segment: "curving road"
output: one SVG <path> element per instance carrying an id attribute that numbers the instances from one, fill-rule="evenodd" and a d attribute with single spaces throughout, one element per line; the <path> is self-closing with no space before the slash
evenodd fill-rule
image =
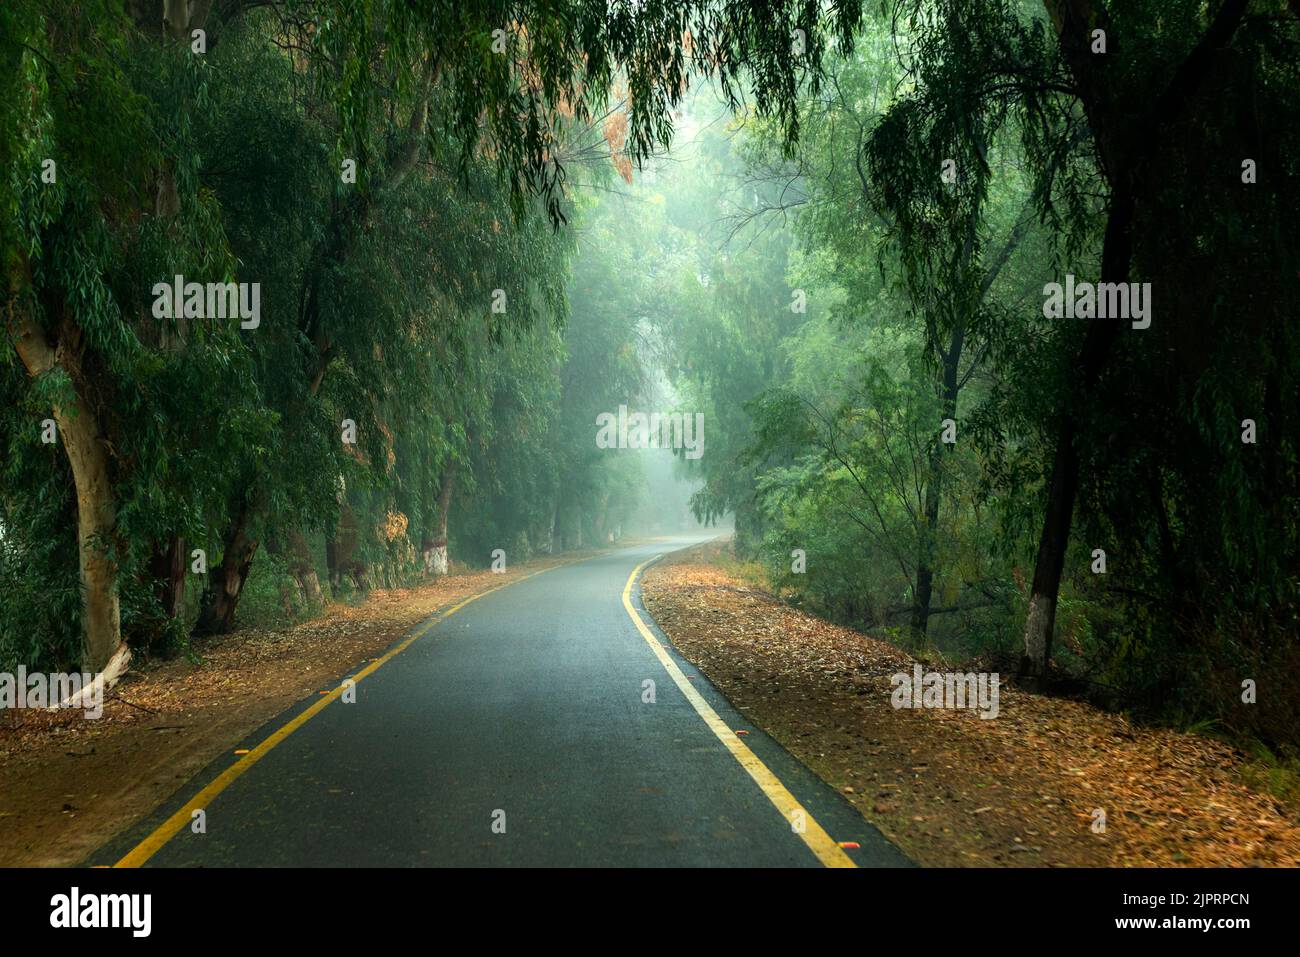
<path id="1" fill-rule="evenodd" d="M 564 565 L 506 586 L 422 627 L 418 638 L 355 684 L 355 703 L 321 699 L 302 703 L 249 737 L 255 758 L 223 757 L 149 818 L 96 854 L 91 862 L 168 866 L 902 866 L 909 861 L 839 796 L 739 715 L 667 642 L 641 607 L 637 587 L 625 588 L 634 570 L 654 557 L 703 539 L 663 540 Z M 206 832 L 196 834 L 189 823 L 195 806 L 204 809 Z M 647 680 L 654 682 L 654 703 L 645 702 Z M 840 850 L 840 842 L 857 842 L 861 848 Z M 738 738 L 727 729 L 750 729 Z"/>

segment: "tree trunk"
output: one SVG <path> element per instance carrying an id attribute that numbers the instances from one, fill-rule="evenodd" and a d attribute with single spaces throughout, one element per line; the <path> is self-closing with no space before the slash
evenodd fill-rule
<path id="1" fill-rule="evenodd" d="M 911 621 L 911 630 L 916 637 L 922 638 L 926 636 L 933 589 L 933 542 L 937 525 L 941 478 L 940 451 L 936 448 L 931 451 L 929 467 L 930 476 L 926 486 L 924 508 L 924 521 L 921 528 L 922 538 L 916 574 Z"/>
<path id="2" fill-rule="evenodd" d="M 162 616 L 152 624 L 145 638 L 136 640 L 152 650 L 162 646 L 167 639 L 168 625 L 179 617 L 183 611 L 186 568 L 186 545 L 184 539 L 178 536 L 174 536 L 155 543 L 148 567 L 148 575 Z"/>
<path id="3" fill-rule="evenodd" d="M 924 517 L 921 546 L 918 560 L 911 625 L 914 633 L 920 637 L 926 636 L 933 589 L 934 565 L 934 542 L 937 531 L 939 508 L 943 485 L 942 444 L 937 441 L 931 447 L 923 507 Z M 949 348 L 942 353 L 941 418 L 955 418 L 959 389 L 958 376 L 965 335 L 965 323 L 957 322 L 952 333 Z"/>
<path id="4" fill-rule="evenodd" d="M 281 609 L 286 620 L 291 620 L 295 614 L 295 597 L 299 602 L 303 600 L 300 589 L 287 578 L 279 582 L 278 592 Z M 274 537 L 269 537 L 265 543 L 264 548 L 268 555 L 284 558 L 284 550 L 280 541 Z"/>
<path id="5" fill-rule="evenodd" d="M 169 619 L 177 617 L 181 613 L 184 600 L 184 593 L 186 566 L 186 544 L 184 539 L 178 536 L 173 536 L 159 548 L 154 557 L 154 566 L 156 593 L 164 613 Z"/>
<path id="6" fill-rule="evenodd" d="M 1119 334 L 1121 320 L 1115 319 L 1091 320 L 1075 367 L 1080 372 L 1067 397 L 1058 429 L 1057 439 L 1026 622 L 1020 674 L 1028 686 L 1039 686 L 1045 678 L 1050 658 L 1055 613 L 1079 481 L 1078 412 L 1101 375 L 1107 357 Z M 1124 190 L 1114 194 L 1108 218 L 1102 264 L 1102 282 L 1127 282 L 1132 259 L 1131 230 L 1135 199 Z"/>
<path id="7" fill-rule="evenodd" d="M 83 670 L 97 674 L 120 652 L 121 638 L 117 564 L 114 556 L 116 515 L 115 498 L 109 474 L 108 459 L 96 415 L 83 394 L 84 382 L 80 362 L 80 330 L 66 317 L 59 322 L 59 345 L 54 349 L 21 301 L 31 286 L 25 256 L 10 273 L 6 311 L 17 351 L 29 375 L 34 378 L 60 365 L 72 380 L 74 397 L 68 406 L 54 406 L 53 415 L 61 442 L 71 466 L 77 500 L 79 571 L 82 592 Z M 123 670 L 130 654 L 121 659 Z"/>
<path id="8" fill-rule="evenodd" d="M 195 631 L 202 634 L 224 634 L 232 630 L 237 606 L 259 543 L 250 533 L 253 509 L 251 504 L 245 504 L 238 513 L 225 540 L 221 564 L 211 572 L 201 613 Z"/>
<path id="9" fill-rule="evenodd" d="M 331 586 L 337 595 L 345 575 L 351 578 L 355 588 L 362 591 L 369 590 L 370 585 L 365 564 L 354 557 L 357 552 L 359 528 L 355 513 L 347 501 L 340 503 L 339 518 L 334 534 L 326 543 L 327 558 Z"/>
<path id="10" fill-rule="evenodd" d="M 73 413 L 56 407 L 54 412 L 72 468 L 78 503 L 79 572 L 83 590 L 83 624 L 85 640 L 83 669 L 92 673 L 100 671 L 121 645 L 120 610 L 117 586 L 117 565 L 112 553 L 115 524 L 115 503 L 108 472 L 107 455 L 89 409 L 78 399 Z"/>
<path id="11" fill-rule="evenodd" d="M 552 510 L 547 537 L 548 548 L 546 553 L 551 554 L 555 553 L 558 545 L 561 551 L 564 545 L 557 538 L 559 531 L 560 497 L 557 493 Z"/>
<path id="12" fill-rule="evenodd" d="M 449 572 L 448 535 L 448 525 L 449 513 L 454 487 L 456 467 L 450 462 L 445 469 L 442 478 L 438 501 L 438 511 L 437 524 L 431 545 L 425 554 L 426 571 L 435 576 L 446 576 Z"/>
<path id="13" fill-rule="evenodd" d="M 1024 636 L 1024 651 L 1020 668 L 1021 678 L 1029 679 L 1026 684 L 1036 685 L 1045 677 L 1051 654 L 1055 612 L 1072 519 L 1073 506 L 1078 484 L 1078 457 L 1074 446 L 1075 428 L 1071 418 L 1059 430 L 1050 481 L 1048 497 L 1032 583 Z"/>
<path id="14" fill-rule="evenodd" d="M 327 567 L 327 578 L 333 595 L 337 598 L 341 586 L 342 574 L 337 533 L 328 535 L 325 546 Z"/>
<path id="15" fill-rule="evenodd" d="M 309 545 L 304 534 L 296 529 L 289 532 L 287 538 L 287 556 L 290 569 L 307 609 L 321 608 L 325 600 L 319 581 L 319 577 L 313 562 Z"/>
<path id="16" fill-rule="evenodd" d="M 85 641 L 83 668 L 92 673 L 100 670 L 114 654 L 121 643 L 120 610 L 117 588 L 117 566 L 111 551 L 115 526 L 115 503 L 108 473 L 107 455 L 90 412 L 79 399 L 70 411 L 55 407 L 54 414 L 72 467 L 78 506 L 79 573 L 83 591 L 83 625 Z"/>

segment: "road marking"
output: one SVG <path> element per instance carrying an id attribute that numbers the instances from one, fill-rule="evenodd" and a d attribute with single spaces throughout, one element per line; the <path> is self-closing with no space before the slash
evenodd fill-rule
<path id="1" fill-rule="evenodd" d="M 798 802 L 787 788 L 726 724 L 692 685 L 671 656 L 649 628 L 631 603 L 631 590 L 640 572 L 663 555 L 659 555 L 637 566 L 628 579 L 622 594 L 623 605 L 639 631 L 674 682 L 715 735 L 749 774 L 791 827 L 795 811 L 803 813 L 805 826 L 802 832 L 794 831 L 825 867 L 853 868 L 858 866 Z"/>
<path id="2" fill-rule="evenodd" d="M 120 868 L 139 868 L 152 857 L 173 837 L 191 822 L 193 811 L 207 808 L 211 801 L 295 731 L 339 697 L 344 688 L 341 684 L 267 737 L 224 771 L 117 862 L 112 866 Z M 577 559 L 550 566 L 492 587 L 469 597 L 436 616 L 433 620 L 351 677 L 352 682 L 359 682 L 399 654 L 441 622 L 472 602 L 496 591 L 559 567 L 589 559 Z"/>

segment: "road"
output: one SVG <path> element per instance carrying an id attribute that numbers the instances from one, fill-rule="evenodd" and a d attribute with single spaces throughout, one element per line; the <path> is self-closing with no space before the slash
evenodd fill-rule
<path id="1" fill-rule="evenodd" d="M 630 576 L 644 562 L 700 539 L 674 539 L 627 548 L 545 571 L 485 595 L 426 627 L 413 642 L 355 683 L 355 700 L 305 701 L 248 738 L 255 762 L 237 768 L 249 755 L 223 757 L 146 820 L 98 852 L 89 863 L 182 866 L 901 866 L 909 862 L 843 799 L 743 718 L 670 646 L 643 608 Z M 191 824 L 197 807 L 203 808 L 202 834 Z"/>

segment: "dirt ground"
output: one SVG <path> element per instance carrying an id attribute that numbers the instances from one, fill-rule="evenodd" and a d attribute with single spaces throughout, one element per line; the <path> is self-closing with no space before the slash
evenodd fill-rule
<path id="1" fill-rule="evenodd" d="M 1132 725 L 1124 718 L 1075 701 L 1033 695 L 1002 685 L 998 718 L 982 719 L 974 711 L 894 709 L 890 676 L 912 671 L 913 659 L 892 645 L 805 614 L 731 576 L 715 564 L 726 545 L 711 543 L 670 557 L 647 572 L 641 584 L 646 606 L 683 655 L 698 667 L 735 706 L 857 806 L 859 810 L 921 865 L 1022 866 L 1293 866 L 1300 864 L 1300 826 L 1272 796 L 1251 789 L 1242 780 L 1243 755 L 1216 741 L 1189 734 Z M 1104 833 L 1093 829 L 1099 811 L 1104 812 Z"/>
<path id="2" fill-rule="evenodd" d="M 561 557 L 514 567 L 503 573 L 482 572 L 451 576 L 415 589 L 372 592 L 362 606 L 332 605 L 318 618 L 278 631 L 245 630 L 195 643 L 198 662 L 181 658 L 133 671 L 105 697 L 103 717 L 87 721 L 81 711 L 9 711 L 0 717 L 0 866 L 72 866 L 161 803 L 210 762 L 289 706 L 316 692 L 335 686 L 339 678 L 382 652 L 443 606 L 574 557 Z"/>

